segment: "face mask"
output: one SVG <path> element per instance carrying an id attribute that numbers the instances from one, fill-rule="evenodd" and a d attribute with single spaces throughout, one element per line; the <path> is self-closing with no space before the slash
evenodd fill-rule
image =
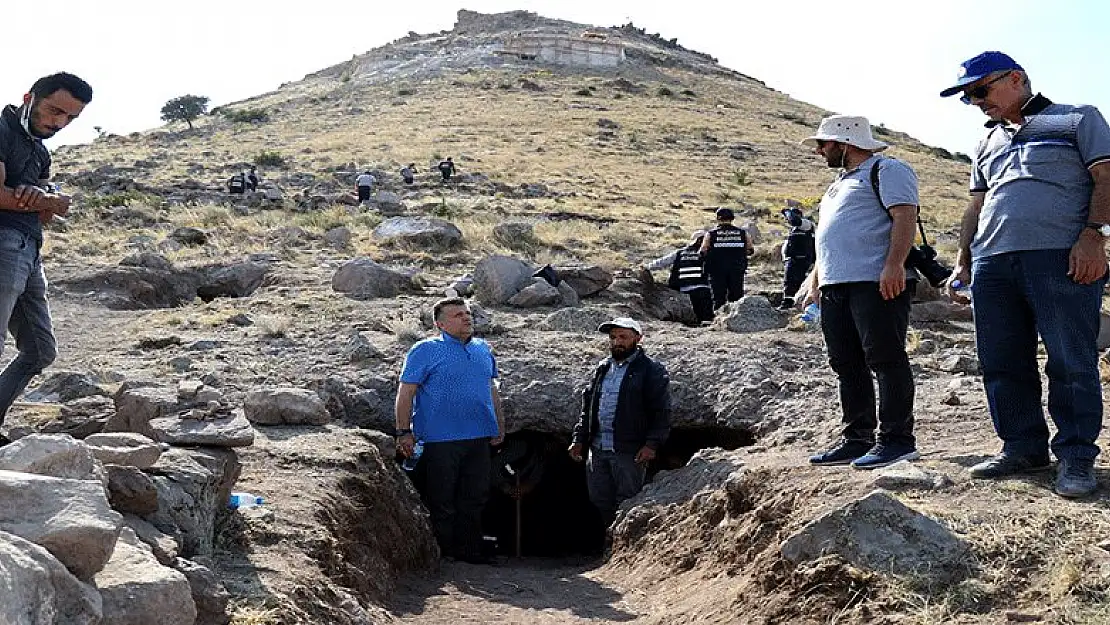
<path id="1" fill-rule="evenodd" d="M 35 100 L 35 96 L 33 94 L 31 98 L 23 108 L 21 112 L 20 123 L 26 133 L 34 138 L 34 134 L 31 130 L 30 125 L 31 114 Z"/>

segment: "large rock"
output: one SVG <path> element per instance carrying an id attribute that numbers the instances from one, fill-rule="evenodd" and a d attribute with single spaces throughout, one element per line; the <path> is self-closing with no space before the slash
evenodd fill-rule
<path id="1" fill-rule="evenodd" d="M 520 260 L 506 256 L 493 255 L 485 258 L 478 262 L 473 275 L 476 298 L 482 303 L 488 305 L 498 305 L 506 303 L 510 298 L 523 288 L 532 283 L 534 270 L 531 266 Z"/>
<path id="2" fill-rule="evenodd" d="M 374 231 L 374 237 L 386 243 L 398 243 L 414 247 L 443 249 L 456 247 L 462 244 L 463 235 L 457 226 L 447 221 L 433 218 L 414 216 L 402 216 L 389 218 L 381 223 Z"/>
<path id="3" fill-rule="evenodd" d="M 151 478 L 140 470 L 132 466 L 112 465 L 105 465 L 108 477 L 108 492 L 110 505 L 119 512 L 140 515 L 152 514 L 158 510 L 158 499 L 157 490 Z"/>
<path id="4" fill-rule="evenodd" d="M 553 286 L 542 278 L 533 278 L 532 283 L 519 291 L 509 299 L 507 303 L 512 306 L 522 308 L 529 308 L 556 305 L 562 303 L 563 296 L 557 287 Z"/>
<path id="5" fill-rule="evenodd" d="M 0 531 L 0 588 L 4 589 L 0 603 L 0 623 L 7 625 L 96 625 L 101 623 L 102 602 L 100 593 L 92 586 L 81 582 L 44 548 L 20 537 Z"/>
<path id="6" fill-rule="evenodd" d="M 99 433 L 88 436 L 85 441 L 94 456 L 103 463 L 130 466 L 140 469 L 148 469 L 156 463 L 162 452 L 161 446 L 149 438 L 140 434 L 129 432 L 116 432 L 114 433 Z"/>
<path id="7" fill-rule="evenodd" d="M 574 265 L 558 265 L 554 267 L 561 279 L 567 282 L 577 293 L 581 297 L 589 297 L 607 289 L 615 281 L 612 273 L 606 269 L 598 266 Z"/>
<path id="8" fill-rule="evenodd" d="M 110 309 L 119 310 L 153 309 L 179 307 L 195 300 L 198 280 L 194 273 L 186 271 L 158 269 L 130 266 L 119 266 L 58 280 L 52 285 L 62 290 L 82 296 L 93 293 L 96 300 Z"/>
<path id="9" fill-rule="evenodd" d="M 788 316 L 776 310 L 771 304 L 767 298 L 759 295 L 748 295 L 735 302 L 727 304 L 714 322 L 714 327 L 726 329 L 733 332 L 743 333 L 756 332 L 786 327 L 788 321 Z"/>
<path id="10" fill-rule="evenodd" d="M 780 551 L 787 560 L 796 563 L 813 560 L 828 554 L 836 554 L 858 567 L 887 574 L 923 576 L 934 579 L 949 580 L 958 575 L 960 562 L 968 551 L 968 545 L 938 522 L 908 507 L 886 492 L 874 491 L 868 495 L 815 519 L 783 542 Z"/>
<path id="11" fill-rule="evenodd" d="M 100 385 L 94 377 L 88 373 L 69 371 L 57 371 L 48 375 L 44 381 L 32 391 L 27 392 L 25 396 L 28 401 L 39 402 L 50 402 L 67 403 L 83 397 L 98 396 L 109 396 L 110 392 Z"/>
<path id="12" fill-rule="evenodd" d="M 197 612 L 189 582 L 184 574 L 160 564 L 146 545 L 141 542 L 130 528 L 124 528 L 112 557 L 105 568 L 96 577 L 95 581 L 103 600 L 103 625 L 192 625 L 196 622 Z"/>
<path id="13" fill-rule="evenodd" d="M 66 479 L 0 470 L 0 531 L 11 533 L 43 546 L 81 580 L 88 581 L 104 567 L 112 553 L 122 522 L 122 517 L 110 508 L 103 485 L 99 481 Z"/>
<path id="14" fill-rule="evenodd" d="M 389 216 L 396 216 L 405 213 L 405 207 L 399 195 L 393 192 L 387 191 L 378 191 L 371 199 L 372 206 L 378 210 L 382 215 Z"/>
<path id="15" fill-rule="evenodd" d="M 79 480 L 96 479 L 94 472 L 95 463 L 93 454 L 86 444 L 67 435 L 57 434 L 30 434 L 0 449 L 0 470 L 20 472 Z"/>
<path id="16" fill-rule="evenodd" d="M 179 409 L 176 389 L 162 386 L 147 386 L 140 382 L 136 383 L 127 382 L 122 385 L 115 395 L 116 414 L 108 422 L 105 427 L 105 432 L 135 432 L 152 439 L 156 437 L 150 425 L 150 421 L 175 412 Z"/>
<path id="17" fill-rule="evenodd" d="M 185 246 L 194 246 L 205 245 L 208 241 L 208 236 L 206 232 L 198 228 L 185 226 L 174 229 L 167 237 Z"/>
<path id="18" fill-rule="evenodd" d="M 322 425 L 330 422 L 330 416 L 322 399 L 314 392 L 298 388 L 271 388 L 254 391 L 247 395 L 244 405 L 244 409 L 247 419 L 256 424 L 267 425 Z"/>
<path id="19" fill-rule="evenodd" d="M 251 424 L 241 411 L 235 411 L 229 415 L 198 419 L 182 416 L 174 416 L 155 419 L 149 423 L 158 441 L 175 445 L 196 445 L 220 447 L 238 447 L 253 445 L 255 432 Z"/>
<path id="20" fill-rule="evenodd" d="M 405 292 L 412 292 L 416 290 L 412 276 L 379 264 L 369 258 L 362 257 L 349 261 L 337 270 L 332 279 L 332 288 L 355 299 L 389 298 Z"/>
<path id="21" fill-rule="evenodd" d="M 253 294 L 262 284 L 270 268 L 268 263 L 248 261 L 227 266 L 208 267 L 202 274 L 201 283 L 197 288 L 197 295 L 206 302 L 218 297 L 242 298 Z"/>
<path id="22" fill-rule="evenodd" d="M 45 433 L 67 434 L 79 439 L 83 439 L 90 435 L 101 432 L 109 420 L 115 413 L 114 402 L 111 397 L 97 396 L 81 397 L 69 403 L 61 404 L 58 416 L 42 424 L 38 431 Z"/>
<path id="23" fill-rule="evenodd" d="M 182 573 L 189 582 L 191 592 L 197 611 L 196 625 L 227 625 L 230 621 L 227 611 L 230 595 L 213 572 L 208 568 L 197 562 L 180 558 L 176 558 L 173 564 L 173 568 Z"/>
<path id="24" fill-rule="evenodd" d="M 641 292 L 641 305 L 645 315 L 661 320 L 677 322 L 692 326 L 698 325 L 698 319 L 688 296 L 685 294 L 667 287 L 652 283 L 642 283 L 638 285 Z"/>
<path id="25" fill-rule="evenodd" d="M 973 314 L 971 306 L 962 305 L 947 301 L 936 300 L 912 304 L 910 319 L 912 323 L 931 323 L 951 321 L 973 321 Z"/>
<path id="26" fill-rule="evenodd" d="M 226 501 L 220 499 L 220 477 L 202 464 L 187 450 L 175 448 L 164 453 L 150 471 L 158 493 L 158 511 L 148 517 L 155 527 L 168 534 L 180 536 L 182 555 L 187 556 L 212 553 L 216 512 L 226 506 Z"/>
<path id="27" fill-rule="evenodd" d="M 124 514 L 124 525 L 133 530 L 138 538 L 151 549 L 153 553 L 160 563 L 166 566 L 171 566 L 177 558 L 180 551 L 180 545 L 176 538 L 163 532 L 147 521 L 135 515 Z"/>

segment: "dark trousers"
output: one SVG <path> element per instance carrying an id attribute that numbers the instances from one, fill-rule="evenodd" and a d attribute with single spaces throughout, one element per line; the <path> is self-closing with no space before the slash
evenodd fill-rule
<path id="1" fill-rule="evenodd" d="M 821 289 L 821 324 L 832 368 L 838 377 L 840 399 L 843 411 L 843 438 L 848 441 L 873 444 L 878 426 L 878 443 L 914 446 L 913 419 L 914 380 L 905 348 L 905 343 L 913 291 L 908 289 L 892 300 L 883 300 L 877 282 L 860 282 L 826 286 Z M 876 419 L 876 398 L 871 372 L 877 378 L 879 405 Z"/>
<path id="2" fill-rule="evenodd" d="M 489 494 L 491 466 L 489 438 L 479 438 L 458 441 L 426 443 L 421 460 L 425 465 L 426 475 L 425 500 L 430 513 L 432 528 L 442 553 L 449 556 L 475 557 L 481 554 L 482 541 L 481 516 Z"/>
<path id="3" fill-rule="evenodd" d="M 620 453 L 612 451 L 603 451 L 596 447 L 591 447 L 587 461 L 587 485 L 590 501 L 599 511 L 603 525 L 608 528 L 615 519 L 616 512 L 622 502 L 636 495 L 642 489 L 646 474 L 646 466 L 635 463 L 635 453 Z"/>
<path id="4" fill-rule="evenodd" d="M 714 309 L 720 308 L 727 303 L 739 300 L 744 294 L 744 280 L 746 267 L 741 265 L 731 267 L 709 268 L 708 275 L 712 293 Z"/>
<path id="5" fill-rule="evenodd" d="M 1106 277 L 1085 286 L 1067 277 L 1069 249 L 1011 252 L 973 260 L 972 285 L 977 348 L 991 417 L 1005 452 L 1018 455 L 1045 455 L 1050 441 L 1041 401 L 1041 382 L 1037 358 L 1037 336 L 1041 336 L 1047 356 L 1048 397 L 1046 407 L 1058 430 L 1050 443 L 1053 452 L 1060 460 L 1093 459 L 1100 453 L 1096 441 L 1102 426 L 1103 405 L 1099 373 L 1097 341 L 1101 300 Z"/>
<path id="6" fill-rule="evenodd" d="M 712 292 L 710 288 L 699 288 L 686 293 L 689 297 L 696 316 L 699 321 L 712 321 L 714 317 L 714 310 Z"/>
<path id="7" fill-rule="evenodd" d="M 362 202 L 369 201 L 371 192 L 371 187 L 367 186 L 358 186 L 357 188 L 359 201 Z"/>
<path id="8" fill-rule="evenodd" d="M 811 260 L 807 258 L 787 258 L 784 262 L 784 270 L 783 293 L 783 298 L 793 298 L 806 278 L 813 264 Z"/>

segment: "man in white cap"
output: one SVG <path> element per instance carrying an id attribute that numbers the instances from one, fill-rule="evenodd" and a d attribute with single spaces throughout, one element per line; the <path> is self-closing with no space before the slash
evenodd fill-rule
<path id="1" fill-rule="evenodd" d="M 668 286 L 688 295 L 698 321 L 703 323 L 712 321 L 714 317 L 713 297 L 706 271 L 704 258 L 700 251 L 706 231 L 697 229 L 691 236 L 688 246 L 676 249 L 644 266 L 648 271 L 669 268 Z"/>
<path id="2" fill-rule="evenodd" d="M 832 368 L 838 377 L 844 427 L 842 440 L 835 447 L 810 457 L 811 465 L 850 465 L 860 469 L 872 469 L 919 457 L 913 432 L 914 381 L 905 345 L 913 288 L 907 286 L 907 273 L 904 264 L 913 241 L 918 204 L 917 178 L 912 169 L 902 161 L 877 155 L 889 145 L 874 139 L 867 118 L 839 115 L 823 119 L 816 133 L 804 140 L 832 167 L 842 170 L 821 199 L 816 241 L 817 263 L 809 278 L 806 301 L 817 301 L 821 309 L 821 324 Z M 879 386 L 877 414 L 873 372 Z"/>
<path id="3" fill-rule="evenodd" d="M 966 301 L 953 282 L 970 283 L 975 305 L 976 342 L 991 419 L 1003 446 L 1000 454 L 969 469 L 974 478 L 996 478 L 1050 468 L 1049 448 L 1060 462 L 1054 492 L 1065 497 L 1084 497 L 1098 488 L 1094 466 L 1103 413 L 1097 342 L 1102 295 L 1107 279 L 1106 239 L 1110 236 L 1110 126 L 1094 106 L 1058 104 L 1032 91 L 1026 71 L 1007 54 L 988 50 L 960 64 L 956 83 L 939 94 L 943 97 L 960 94 L 963 102 L 977 107 L 990 118 L 987 132 L 976 148 L 970 182 L 971 200 L 963 218 L 957 261 L 948 287 L 952 298 Z M 1050 442 L 1042 402 L 1037 353 L 1038 334 L 1047 352 L 1048 411 L 1058 430 Z"/>
<path id="4" fill-rule="evenodd" d="M 599 325 L 598 331 L 609 335 L 610 355 L 598 364 L 583 395 L 583 408 L 574 430 L 569 453 L 572 459 L 587 462 L 587 484 L 590 500 L 599 511 L 604 528 L 611 526 L 621 502 L 637 494 L 643 486 L 647 467 L 669 435 L 671 410 L 668 373 L 664 365 L 646 355 L 640 345 L 642 330 L 639 322 L 627 317 L 619 317 Z"/>

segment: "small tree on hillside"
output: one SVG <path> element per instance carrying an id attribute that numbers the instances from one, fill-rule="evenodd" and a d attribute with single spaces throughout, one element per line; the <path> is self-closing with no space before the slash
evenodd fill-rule
<path id="1" fill-rule="evenodd" d="M 184 121 L 188 124 L 189 130 L 193 128 L 192 121 L 206 113 L 209 100 L 206 96 L 184 95 L 168 101 L 161 110 L 161 119 L 167 122 Z"/>

